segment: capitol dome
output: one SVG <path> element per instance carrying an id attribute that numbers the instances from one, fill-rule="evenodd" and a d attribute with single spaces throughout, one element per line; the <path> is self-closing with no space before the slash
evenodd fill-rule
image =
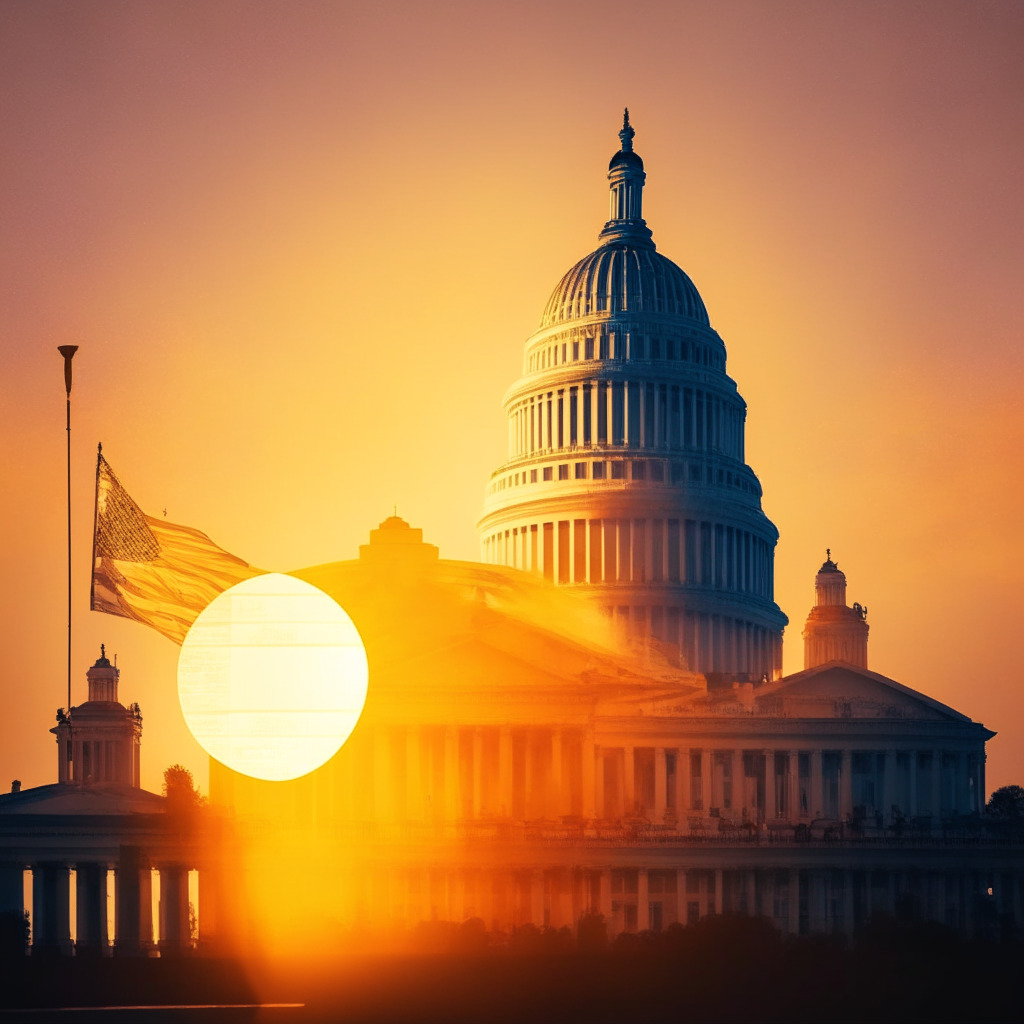
<path id="1" fill-rule="evenodd" d="M 541 319 L 541 328 L 595 314 L 639 313 L 678 316 L 709 326 L 710 321 L 702 299 L 690 278 L 673 262 L 656 251 L 651 243 L 645 246 L 625 243 L 610 243 L 602 246 L 581 260 L 565 274 L 550 296 Z"/>
<path id="2" fill-rule="evenodd" d="M 756 682 L 780 674 L 782 630 L 788 620 L 774 602 L 773 564 L 778 532 L 761 509 L 761 484 L 745 460 L 746 405 L 726 370 L 726 350 L 691 279 L 657 250 L 641 211 L 646 175 L 626 112 L 608 174 L 609 215 L 598 236 L 598 247 L 564 274 L 548 300 L 539 326 L 524 343 L 522 376 L 505 393 L 509 454 L 490 476 L 478 525 L 483 561 L 535 573 L 555 586 L 571 586 L 592 597 L 615 631 L 663 644 L 670 659 L 717 680 Z"/>

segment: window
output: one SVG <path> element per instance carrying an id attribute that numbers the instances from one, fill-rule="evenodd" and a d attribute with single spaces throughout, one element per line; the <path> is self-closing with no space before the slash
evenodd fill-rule
<path id="1" fill-rule="evenodd" d="M 579 357 L 579 341 L 572 341 L 572 357 L 573 361 L 578 361 Z"/>
<path id="2" fill-rule="evenodd" d="M 552 466 L 543 467 L 543 481 L 551 481 L 553 477 L 552 470 Z"/>
<path id="3" fill-rule="evenodd" d="M 651 462 L 651 479 L 655 481 L 664 481 L 664 464 L 661 462 Z"/>
<path id="4" fill-rule="evenodd" d="M 594 357 L 594 338 L 585 338 L 585 358 L 591 361 Z"/>
<path id="5" fill-rule="evenodd" d="M 634 461 L 632 465 L 632 479 L 637 480 L 641 480 L 645 479 L 646 471 L 646 466 L 644 462 L 640 461 Z"/>
<path id="6" fill-rule="evenodd" d="M 558 467 L 558 480 L 565 480 L 569 479 L 569 464 L 560 464 Z"/>
<path id="7" fill-rule="evenodd" d="M 605 479 L 605 462 L 594 462 L 592 472 L 593 479 Z"/>
<path id="8" fill-rule="evenodd" d="M 575 465 L 575 479 L 587 479 L 587 462 L 577 462 Z"/>
<path id="9" fill-rule="evenodd" d="M 613 461 L 611 464 L 611 479 L 625 479 L 626 474 L 625 472 L 626 464 L 621 461 Z"/>
<path id="10" fill-rule="evenodd" d="M 538 474 L 536 469 L 530 471 L 530 483 L 536 483 L 538 478 Z"/>

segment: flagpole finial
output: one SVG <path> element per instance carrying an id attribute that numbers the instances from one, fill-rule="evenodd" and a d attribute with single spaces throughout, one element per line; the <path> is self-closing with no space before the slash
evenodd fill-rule
<path id="1" fill-rule="evenodd" d="M 72 386 L 72 360 L 74 355 L 77 351 L 79 346 L 73 345 L 63 345 L 58 347 L 58 352 L 64 357 L 64 373 L 67 397 L 70 397 Z"/>

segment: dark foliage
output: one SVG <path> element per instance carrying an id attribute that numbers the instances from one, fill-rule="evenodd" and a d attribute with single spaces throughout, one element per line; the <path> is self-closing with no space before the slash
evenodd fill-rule
<path id="1" fill-rule="evenodd" d="M 996 789 L 992 794 L 986 806 L 986 811 L 990 816 L 1003 821 L 1024 822 L 1024 787 L 1017 785 L 1008 785 Z"/>

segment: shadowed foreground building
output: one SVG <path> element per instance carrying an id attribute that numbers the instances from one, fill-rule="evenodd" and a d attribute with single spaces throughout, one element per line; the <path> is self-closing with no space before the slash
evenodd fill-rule
<path id="1" fill-rule="evenodd" d="M 447 561 L 400 518 L 385 520 L 356 559 L 296 573 L 331 594 L 350 614 L 367 644 L 371 681 L 365 713 L 348 743 L 326 767 L 290 784 L 259 783 L 211 763 L 211 801 L 236 813 L 240 831 L 228 865 L 240 884 L 219 889 L 218 926 L 224 941 L 266 935 L 300 943 L 357 927 L 381 933 L 433 919 L 481 918 L 489 928 L 574 927 L 584 913 L 600 912 L 614 935 L 730 911 L 768 915 L 786 932 L 851 930 L 878 912 L 909 914 L 978 935 L 1023 922 L 1018 851 L 983 832 L 985 741 L 994 734 L 950 708 L 867 668 L 867 610 L 846 604 L 846 579 L 829 555 L 815 578 L 816 600 L 805 625 L 805 670 L 780 677 L 783 615 L 773 599 L 775 528 L 761 510 L 761 486 L 744 457 L 745 404 L 725 371 L 725 350 L 696 288 L 680 268 L 657 252 L 640 211 L 645 175 L 627 118 L 609 168 L 611 214 L 595 250 L 563 275 L 525 347 L 523 375 L 504 396 L 509 428 L 508 460 L 489 479 L 479 528 L 484 564 Z M 285 864 L 303 866 L 289 875 L 288 897 L 267 902 Z"/>
<path id="2" fill-rule="evenodd" d="M 177 953 L 190 946 L 189 870 L 198 868 L 203 858 L 194 817 L 176 812 L 165 797 L 140 789 L 139 775 L 142 717 L 137 703 L 125 708 L 118 700 L 119 671 L 102 652 L 87 674 L 89 699 L 67 712 L 61 708 L 55 729 L 58 755 L 58 783 L 22 790 L 17 781 L 9 794 L 0 795 L 0 914 L 19 916 L 27 902 L 31 917 L 33 951 L 83 955 L 144 955 L 150 952 Z M 159 897 L 154 915 L 154 880 Z"/>

